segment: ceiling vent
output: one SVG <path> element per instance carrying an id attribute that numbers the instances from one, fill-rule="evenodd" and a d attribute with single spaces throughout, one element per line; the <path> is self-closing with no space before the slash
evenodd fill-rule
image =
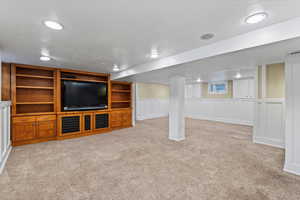
<path id="1" fill-rule="evenodd" d="M 300 54 L 300 50 L 292 52 L 289 54 L 292 55 Z"/>

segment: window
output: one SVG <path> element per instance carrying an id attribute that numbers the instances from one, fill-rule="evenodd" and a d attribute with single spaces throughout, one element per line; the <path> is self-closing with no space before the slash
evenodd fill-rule
<path id="1" fill-rule="evenodd" d="M 223 82 L 219 82 L 211 83 L 208 84 L 208 93 L 211 94 L 226 94 L 227 92 L 227 81 Z"/>

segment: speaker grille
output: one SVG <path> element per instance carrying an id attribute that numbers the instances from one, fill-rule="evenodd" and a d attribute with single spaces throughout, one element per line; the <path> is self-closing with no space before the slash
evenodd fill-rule
<path id="1" fill-rule="evenodd" d="M 109 125 L 108 118 L 109 120 L 108 114 L 96 114 L 95 117 L 95 125 L 96 129 L 105 128 L 107 128 Z"/>
<path id="2" fill-rule="evenodd" d="M 80 116 L 73 116 L 69 117 L 62 117 L 62 132 L 63 134 L 67 133 L 76 132 L 80 131 Z"/>
<path id="3" fill-rule="evenodd" d="M 85 126 L 85 130 L 91 130 L 91 116 L 89 115 L 85 115 L 84 118 Z"/>

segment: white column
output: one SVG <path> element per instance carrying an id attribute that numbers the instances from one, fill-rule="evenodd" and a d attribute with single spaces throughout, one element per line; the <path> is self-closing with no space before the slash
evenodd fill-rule
<path id="1" fill-rule="evenodd" d="M 284 170 L 288 172 L 300 175 L 300 115 L 300 88 L 299 90 L 300 82 L 300 55 L 296 55 L 292 56 L 289 56 L 286 61 L 286 65 L 285 72 L 286 76 L 285 80 L 286 90 L 286 120 L 285 127 L 286 125 L 285 134 L 285 140 L 286 144 L 285 149 L 285 163 Z"/>
<path id="2" fill-rule="evenodd" d="M 185 129 L 184 110 L 185 90 L 185 78 L 183 77 L 177 76 L 170 79 L 170 91 L 169 120 L 169 139 L 171 140 L 180 141 L 185 139 Z"/>

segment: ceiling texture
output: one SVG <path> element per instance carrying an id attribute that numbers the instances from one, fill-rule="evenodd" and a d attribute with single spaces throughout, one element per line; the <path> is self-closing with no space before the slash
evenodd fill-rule
<path id="1" fill-rule="evenodd" d="M 153 48 L 158 50 L 159 56 L 157 60 L 208 45 L 252 31 L 298 17 L 300 17 L 299 9 L 300 5 L 300 0 L 228 0 L 224 1 L 216 0 L 205 1 L 201 0 L 180 1 L 168 0 L 161 1 L 155 0 L 150 1 L 140 0 L 117 0 L 101 1 L 97 0 L 83 1 L 56 0 L 44 1 L 28 0 L 24 1 L 16 0 L 2 0 L 0 8 L 0 47 L 3 61 L 36 65 L 77 69 L 98 72 L 105 72 L 112 73 L 113 64 L 117 64 L 123 70 L 127 70 L 145 63 L 153 62 L 150 53 Z M 235 63 L 228 61 L 239 57 L 236 53 L 232 55 L 224 55 L 219 58 L 215 57 L 170 68 L 152 72 L 148 75 L 142 74 L 126 78 L 133 80 L 143 80 L 138 77 L 159 77 L 144 80 L 154 82 L 164 82 L 167 77 L 174 74 L 184 74 L 191 79 L 198 77 L 201 73 L 205 79 L 215 79 L 207 73 L 219 73 L 218 77 L 229 77 L 229 71 L 246 69 L 253 67 L 254 62 L 239 62 L 243 59 L 237 59 Z M 250 15 L 263 10 L 269 14 L 267 20 L 257 24 L 245 24 L 245 18 Z M 60 22 L 65 28 L 61 31 L 51 30 L 43 25 L 43 20 L 54 20 Z M 201 40 L 201 35 L 212 32 L 216 37 L 208 41 Z M 41 54 L 48 54 L 52 59 L 48 62 L 41 62 L 39 58 Z M 244 55 L 250 53 L 250 52 L 240 52 Z M 273 59 L 279 56 L 275 53 Z M 250 57 L 255 59 L 260 55 Z M 256 49 L 253 53 L 260 52 Z M 198 69 L 201 64 L 203 69 Z M 189 68 L 185 72 L 184 68 Z"/>

